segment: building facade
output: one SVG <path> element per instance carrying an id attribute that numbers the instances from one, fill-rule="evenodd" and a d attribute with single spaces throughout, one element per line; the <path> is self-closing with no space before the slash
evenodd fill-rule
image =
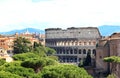
<path id="1" fill-rule="evenodd" d="M 98 43 L 98 45 L 96 51 L 96 68 L 97 68 L 96 72 L 111 72 L 117 75 L 118 77 L 119 78 L 120 78 L 120 64 L 116 64 L 116 66 L 114 68 L 116 72 L 111 71 L 112 65 L 111 63 L 107 63 L 102 60 L 106 57 L 115 56 L 119 56 L 120 58 L 120 33 L 114 33 L 110 36 L 105 38 L 102 38 Z"/>
<path id="2" fill-rule="evenodd" d="M 46 40 L 45 38 L 46 44 L 47 45 L 45 46 L 50 47 L 56 50 L 56 54 L 59 58 L 59 61 L 62 63 L 73 63 L 78 64 L 80 61 L 85 59 L 87 55 L 88 52 L 90 52 L 92 58 L 92 62 L 95 62 L 96 46 L 97 40 L 98 42 L 99 38 L 101 38 L 100 32 L 99 32 L 98 28 L 94 27 L 86 27 L 76 28 L 72 27 L 70 28 L 66 28 L 68 29 L 64 30 L 60 28 L 53 28 L 45 29 L 45 34 Z"/>
<path id="3" fill-rule="evenodd" d="M 43 45 L 45 45 L 45 35 L 43 34 L 39 34 L 41 35 L 37 34 L 38 35 L 34 34 L 30 33 L 27 31 L 24 33 L 20 33 L 22 34 L 15 33 L 14 35 L 8 36 L 1 36 L 0 39 L 0 49 L 1 49 L 5 50 L 11 57 L 13 54 L 13 53 L 14 40 L 16 40 L 16 38 L 20 37 L 28 39 L 31 43 L 33 46 L 34 42 L 41 43 Z"/>

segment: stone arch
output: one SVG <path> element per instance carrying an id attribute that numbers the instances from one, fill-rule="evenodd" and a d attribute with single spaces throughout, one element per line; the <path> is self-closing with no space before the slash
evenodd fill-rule
<path id="1" fill-rule="evenodd" d="M 69 49 L 68 50 L 67 48 L 66 53 L 69 54 Z"/>
<path id="2" fill-rule="evenodd" d="M 82 45 L 82 42 L 79 42 L 79 45 Z"/>
<path id="3" fill-rule="evenodd" d="M 70 41 L 67 41 L 68 45 L 69 47 L 70 45 Z"/>
<path id="4" fill-rule="evenodd" d="M 81 49 L 79 49 L 79 54 L 81 54 Z"/>
<path id="5" fill-rule="evenodd" d="M 91 55 L 91 49 L 88 49 L 88 51 Z"/>
<path id="6" fill-rule="evenodd" d="M 84 42 L 84 45 L 87 45 L 87 42 Z"/>
<path id="7" fill-rule="evenodd" d="M 71 48 L 70 53 L 71 54 L 73 54 L 73 50 Z"/>
<path id="8" fill-rule="evenodd" d="M 63 54 L 65 54 L 65 49 L 63 49 Z"/>
<path id="9" fill-rule="evenodd" d="M 86 49 L 83 49 L 83 54 L 86 54 Z"/>
<path id="10" fill-rule="evenodd" d="M 96 50 L 94 48 L 92 52 L 95 56 L 96 54 Z"/>
<path id="11" fill-rule="evenodd" d="M 77 54 L 77 49 L 74 49 L 74 54 Z"/>

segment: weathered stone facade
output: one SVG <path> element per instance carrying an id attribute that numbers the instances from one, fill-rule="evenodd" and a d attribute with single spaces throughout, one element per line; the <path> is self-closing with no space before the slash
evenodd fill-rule
<path id="1" fill-rule="evenodd" d="M 96 68 L 97 68 L 96 72 L 101 72 L 101 73 L 105 72 L 109 72 L 114 73 L 112 70 L 111 72 L 112 64 L 104 62 L 103 60 L 105 57 L 116 56 L 120 56 L 120 33 L 115 33 L 111 35 L 111 36 L 103 38 L 98 42 L 98 44 L 96 52 Z M 120 64 L 116 65 L 114 69 L 115 69 L 116 72 L 115 73 L 118 77 L 119 78 L 120 78 Z"/>
<path id="2" fill-rule="evenodd" d="M 64 30 L 60 28 L 50 28 L 45 30 L 46 40 L 46 46 L 49 47 L 50 47 L 56 50 L 57 53 L 55 54 L 58 56 L 61 63 L 73 63 L 77 64 L 81 61 L 79 60 L 84 60 L 86 58 L 87 52 L 91 52 L 90 53 L 92 57 L 92 61 L 93 63 L 95 59 L 96 49 L 96 44 L 99 38 L 101 38 L 101 36 L 99 32 L 98 28 L 94 27 L 85 27 L 77 28 L 71 27 L 73 28 L 68 28 L 65 30 Z"/>

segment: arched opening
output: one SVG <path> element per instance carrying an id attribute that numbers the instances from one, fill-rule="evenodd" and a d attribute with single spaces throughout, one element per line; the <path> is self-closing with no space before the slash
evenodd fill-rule
<path id="1" fill-rule="evenodd" d="M 93 53 L 96 57 L 96 51 L 97 50 L 93 49 Z"/>
<path id="2" fill-rule="evenodd" d="M 83 54 L 86 54 L 86 50 L 84 48 L 83 50 Z"/>
<path id="3" fill-rule="evenodd" d="M 84 45 L 87 45 L 87 42 L 84 42 Z"/>
<path id="4" fill-rule="evenodd" d="M 70 53 L 71 54 L 73 54 L 73 50 L 71 48 Z"/>
<path id="5" fill-rule="evenodd" d="M 81 54 L 81 49 L 79 49 L 79 54 Z"/>
<path id="6" fill-rule="evenodd" d="M 77 49 L 74 49 L 74 54 L 77 54 Z"/>
<path id="7" fill-rule="evenodd" d="M 81 41 L 80 43 L 79 41 L 79 45 L 82 45 Z"/>
<path id="8" fill-rule="evenodd" d="M 88 48 L 88 53 L 92 54 L 91 53 L 91 50 L 89 49 Z"/>
<path id="9" fill-rule="evenodd" d="M 69 54 L 69 50 L 67 48 L 66 53 Z"/>

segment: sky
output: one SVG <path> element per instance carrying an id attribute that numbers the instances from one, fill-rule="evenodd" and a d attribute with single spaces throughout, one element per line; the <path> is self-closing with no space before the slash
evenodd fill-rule
<path id="1" fill-rule="evenodd" d="M 8 31 L 16 29 L 21 29 L 30 27 L 31 28 L 36 28 L 44 30 L 44 29 L 49 28 L 61 28 L 65 29 L 69 27 L 95 27 L 103 25 L 120 25 L 120 8 L 119 10 L 120 4 L 119 6 L 120 1 L 118 0 L 0 0 L 0 32 Z"/>

